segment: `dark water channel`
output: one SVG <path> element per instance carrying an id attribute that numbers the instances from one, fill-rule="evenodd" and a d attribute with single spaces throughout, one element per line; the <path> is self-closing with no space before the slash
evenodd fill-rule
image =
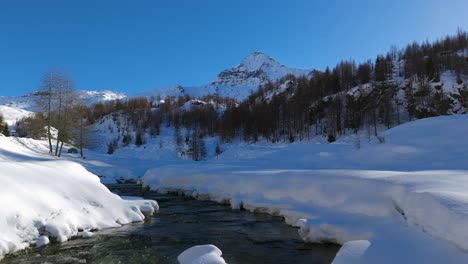
<path id="1" fill-rule="evenodd" d="M 286 225 L 281 217 L 236 210 L 232 210 L 227 206 L 208 201 L 200 201 L 188 197 L 158 194 L 153 192 L 140 192 L 131 194 L 157 200 L 160 206 L 160 211 L 143 223 L 136 223 L 113 229 L 102 230 L 89 239 L 76 239 L 60 244 L 54 243 L 39 249 L 33 249 L 21 252 L 8 257 L 0 263 L 23 263 L 27 264 L 40 263 L 177 263 L 177 256 L 186 249 L 194 245 L 209 244 L 214 244 L 223 251 L 223 257 L 229 264 L 242 263 L 331 263 L 340 246 L 334 245 L 327 245 L 304 243 L 299 236 L 296 228 Z"/>

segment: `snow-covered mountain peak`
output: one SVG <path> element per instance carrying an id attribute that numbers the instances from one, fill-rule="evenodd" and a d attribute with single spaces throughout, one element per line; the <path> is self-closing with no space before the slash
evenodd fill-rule
<path id="1" fill-rule="evenodd" d="M 311 72 L 310 70 L 301 70 L 287 67 L 281 64 L 269 56 L 261 52 L 255 52 L 242 60 L 236 67 L 222 71 L 210 84 L 216 86 L 245 87 L 255 90 L 258 86 L 266 83 L 269 81 L 274 81 L 283 77 L 288 74 L 292 74 L 296 76 L 302 76 L 300 75 L 310 76 Z"/>
<path id="2" fill-rule="evenodd" d="M 270 81 L 275 81 L 289 74 L 294 75 L 298 77 L 304 75 L 310 78 L 312 70 L 303 70 L 287 67 L 278 62 L 271 57 L 264 53 L 256 51 L 243 59 L 239 64 L 232 68 L 220 72 L 208 85 L 183 87 L 179 85 L 168 87 L 142 93 L 139 95 L 148 96 L 155 96 L 160 95 L 162 99 L 168 96 L 176 96 L 188 94 L 195 97 L 201 97 L 210 94 L 216 94 L 221 96 L 234 98 L 239 101 L 241 101 L 248 97 L 251 93 L 257 90 L 260 85 L 263 85 Z"/>
<path id="3" fill-rule="evenodd" d="M 235 67 L 238 68 L 244 68 L 249 71 L 255 71 L 264 68 L 273 68 L 277 67 L 278 68 L 284 66 L 279 63 L 269 56 L 261 52 L 256 51 L 248 56 L 242 60 L 240 64 Z"/>

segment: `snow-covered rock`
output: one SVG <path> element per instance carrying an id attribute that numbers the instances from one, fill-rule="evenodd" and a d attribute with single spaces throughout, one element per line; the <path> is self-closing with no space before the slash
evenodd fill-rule
<path id="1" fill-rule="evenodd" d="M 35 244 L 36 246 L 37 247 L 41 247 L 46 245 L 50 243 L 50 241 L 48 237 L 48 236 L 43 235 L 41 236 L 37 239 Z"/>
<path id="2" fill-rule="evenodd" d="M 94 236 L 94 233 L 93 233 L 89 231 L 82 231 L 84 232 L 80 232 L 79 235 L 83 238 L 90 238 Z"/>
<path id="3" fill-rule="evenodd" d="M 225 260 L 221 257 L 222 253 L 220 249 L 213 245 L 198 245 L 200 246 L 195 246 L 188 249 L 183 252 L 179 255 L 177 259 L 180 264 L 226 264 Z"/>
<path id="4" fill-rule="evenodd" d="M 371 244 L 369 241 L 365 240 L 357 240 L 353 241 L 350 241 L 343 244 L 332 263 L 333 264 L 355 264 L 362 263 L 363 259 L 362 258 L 366 251 L 370 246 Z"/>

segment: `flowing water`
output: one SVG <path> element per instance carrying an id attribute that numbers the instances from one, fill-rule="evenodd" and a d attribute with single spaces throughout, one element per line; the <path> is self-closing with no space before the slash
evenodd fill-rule
<path id="1" fill-rule="evenodd" d="M 157 200 L 160 206 L 160 211 L 143 223 L 135 223 L 118 228 L 103 230 L 96 233 L 94 237 L 87 239 L 75 239 L 61 244 L 53 243 L 43 248 L 24 251 L 9 256 L 0 263 L 23 263 L 27 264 L 40 263 L 169 263 L 177 263 L 177 256 L 186 249 L 194 245 L 209 244 L 214 244 L 223 251 L 223 257 L 229 264 L 240 263 L 331 263 L 340 246 L 335 245 L 304 243 L 299 236 L 296 228 L 286 225 L 281 217 L 254 213 L 238 210 L 232 210 L 227 206 L 208 201 L 200 201 L 188 197 L 158 194 L 153 192 L 131 194 Z"/>

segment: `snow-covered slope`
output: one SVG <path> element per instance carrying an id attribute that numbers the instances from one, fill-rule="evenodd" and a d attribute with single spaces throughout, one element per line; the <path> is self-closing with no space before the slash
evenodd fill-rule
<path id="1" fill-rule="evenodd" d="M 33 115 L 33 112 L 23 109 L 13 107 L 4 105 L 0 105 L 0 114 L 4 117 L 4 121 L 10 126 L 14 126 L 16 122 L 17 121 L 25 117 L 27 117 Z"/>
<path id="2" fill-rule="evenodd" d="M 107 90 L 103 91 L 95 91 L 79 90 L 77 92 L 80 101 L 88 106 L 98 102 L 104 102 L 113 100 L 122 99 L 128 96 L 124 94 Z M 0 96 L 0 105 L 8 106 L 10 107 L 32 111 L 38 111 L 36 104 L 37 98 L 37 93 L 30 93 L 25 95 L 13 97 Z"/>
<path id="3" fill-rule="evenodd" d="M 44 142 L 24 138 L 6 137 L 0 135 L 0 259 L 6 254 L 31 246 L 39 246 L 49 243 L 49 237 L 61 242 L 76 236 L 89 236 L 92 230 L 119 226 L 127 223 L 144 220 L 144 214 L 152 214 L 158 207 L 157 202 L 148 200 L 127 201 L 112 193 L 104 186 L 100 182 L 97 176 L 89 172 L 77 163 L 53 158 L 44 153 L 48 152 Z"/>
<path id="4" fill-rule="evenodd" d="M 176 165 L 161 166 L 146 173 L 143 181 L 153 188 L 161 190 L 176 189 L 183 190 L 187 194 L 224 202 L 229 201 L 232 207 L 283 215 L 287 223 L 300 227 L 300 235 L 307 241 L 333 241 L 341 244 L 352 241 L 338 255 L 337 263 L 468 263 L 468 232 L 466 228 L 468 221 L 468 143 L 465 138 L 468 127 L 468 115 L 455 115 L 424 119 L 398 126 L 381 134 L 386 139 L 384 144 L 362 142 L 360 149 L 356 149 L 353 139 L 332 144 L 313 144 L 302 142 L 291 144 L 270 144 L 240 145 L 226 150 L 218 158 L 196 166 L 191 162 L 180 162 Z"/>
<path id="5" fill-rule="evenodd" d="M 242 60 L 241 63 L 234 67 L 223 71 L 216 76 L 209 84 L 202 86 L 184 87 L 177 85 L 146 92 L 139 95 L 150 96 L 155 96 L 159 95 L 163 98 L 166 96 L 175 96 L 187 94 L 197 97 L 210 94 L 217 94 L 221 96 L 234 98 L 241 101 L 247 97 L 253 92 L 257 90 L 259 85 L 265 84 L 269 81 L 275 81 L 289 74 L 297 76 L 311 76 L 311 70 L 304 70 L 289 68 L 279 63 L 272 58 L 265 54 L 260 52 L 255 52 Z"/>
<path id="6" fill-rule="evenodd" d="M 127 97 L 127 95 L 123 93 L 116 92 L 108 90 L 100 91 L 94 91 L 80 90 L 82 91 L 78 91 L 79 98 L 81 102 L 88 106 L 100 102 L 114 101 L 113 100 L 123 99 Z"/>
<path id="7" fill-rule="evenodd" d="M 0 96 L 0 112 L 4 117 L 5 121 L 11 126 L 18 120 L 31 115 L 35 112 L 37 112 L 40 110 L 37 106 L 37 97 L 36 93 L 31 93 L 22 96 L 10 97 Z M 111 91 L 107 90 L 103 91 L 90 91 L 82 90 L 77 92 L 79 97 L 80 102 L 89 106 L 98 102 L 103 102 L 120 99 L 123 99 L 127 97 L 125 94 Z"/>

